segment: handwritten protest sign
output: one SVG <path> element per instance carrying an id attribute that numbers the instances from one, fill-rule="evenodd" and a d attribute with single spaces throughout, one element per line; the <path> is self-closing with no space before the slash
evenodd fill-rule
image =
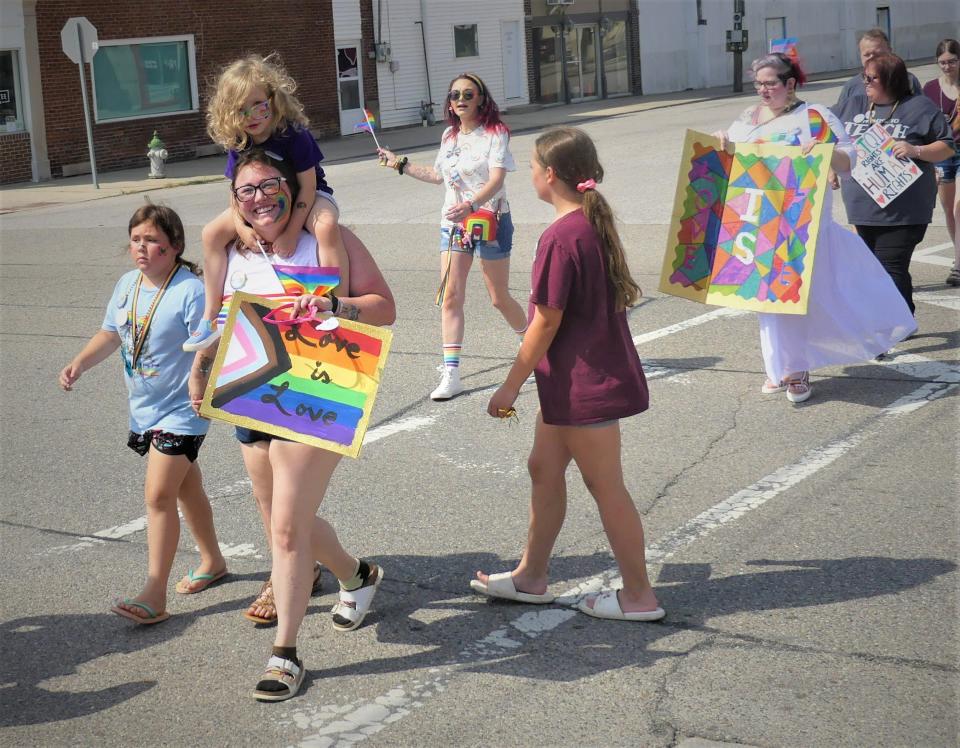
<path id="1" fill-rule="evenodd" d="M 772 313 L 805 314 L 809 292 L 832 144 L 816 144 L 808 155 L 802 155 L 800 147 L 771 144 L 736 144 L 733 155 L 723 151 L 714 137 L 688 129 L 681 158 L 681 167 L 659 287 L 659 291 L 708 304 Z"/>
<path id="2" fill-rule="evenodd" d="M 317 320 L 289 323 L 291 310 L 285 303 L 238 291 L 231 300 L 225 328 L 200 411 L 205 416 L 353 457 L 358 457 L 392 339 L 391 331 L 342 319 L 334 330 L 317 330 Z"/>
<path id="3" fill-rule="evenodd" d="M 886 206 L 904 192 L 922 174 L 920 169 L 911 159 L 900 159 L 893 155 L 892 150 L 895 140 L 880 123 L 875 123 L 871 128 L 855 139 L 854 143 L 857 153 L 857 160 L 850 174 L 879 206 Z"/>

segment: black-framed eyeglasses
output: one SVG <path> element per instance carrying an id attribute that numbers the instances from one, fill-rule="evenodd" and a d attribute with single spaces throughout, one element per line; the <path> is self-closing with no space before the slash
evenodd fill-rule
<path id="1" fill-rule="evenodd" d="M 771 90 L 775 88 L 783 82 L 778 79 L 768 81 L 754 81 L 753 85 L 754 85 L 755 90 L 759 91 L 762 89 Z"/>
<path id="2" fill-rule="evenodd" d="M 282 177 L 275 177 L 264 180 L 256 185 L 243 185 L 232 190 L 233 194 L 239 202 L 246 202 L 251 200 L 255 197 L 258 190 L 265 196 L 272 196 L 279 193 L 281 183 L 288 181 Z"/>
<path id="3" fill-rule="evenodd" d="M 461 98 L 465 101 L 471 101 L 477 94 L 472 90 L 468 89 L 463 91 L 457 90 L 451 90 L 448 95 L 451 101 L 459 101 Z"/>
<path id="4" fill-rule="evenodd" d="M 875 75 L 862 74 L 862 78 L 863 82 L 867 85 L 878 81 L 879 77 Z"/>

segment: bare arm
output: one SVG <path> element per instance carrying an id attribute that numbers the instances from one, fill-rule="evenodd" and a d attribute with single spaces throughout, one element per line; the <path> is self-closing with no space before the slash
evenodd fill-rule
<path id="1" fill-rule="evenodd" d="M 60 386 L 66 391 L 71 391 L 74 384 L 83 373 L 103 361 L 119 348 L 121 341 L 120 337 L 115 331 L 107 330 L 99 330 L 90 340 L 77 356 L 60 372 L 59 379 Z"/>
<path id="2" fill-rule="evenodd" d="M 936 163 L 947 159 L 955 155 L 955 151 L 951 144 L 944 141 L 936 141 L 932 143 L 919 145 L 910 144 L 905 141 L 896 141 L 892 149 L 893 154 L 901 158 L 908 158 Z"/>
<path id="3" fill-rule="evenodd" d="M 419 181 L 434 184 L 442 184 L 443 180 L 442 176 L 431 166 L 423 166 L 412 163 L 408 160 L 403 171 L 403 176 L 410 176 Z M 391 169 L 395 168 L 399 157 L 394 153 L 386 149 L 380 149 L 381 164 Z"/>
<path id="4" fill-rule="evenodd" d="M 303 229 L 310 211 L 316 199 L 317 182 L 315 168 L 311 168 L 297 174 L 299 189 L 298 195 L 292 209 L 291 217 L 287 226 L 283 233 L 288 237 L 298 238 Z"/>
<path id="5" fill-rule="evenodd" d="M 523 384 L 546 353 L 555 338 L 563 317 L 563 311 L 543 305 L 536 305 L 534 316 L 525 334 L 519 352 L 504 383 L 491 398 L 487 411 L 490 416 L 503 417 L 503 412 L 512 406 Z"/>
<path id="6" fill-rule="evenodd" d="M 340 229 L 350 266 L 350 293 L 337 296 L 339 304 L 337 311 L 338 317 L 377 326 L 392 324 L 396 318 L 396 305 L 390 289 L 372 256 L 361 240 L 352 231 L 341 225 Z M 327 296 L 305 295 L 296 298 L 294 310 L 296 314 L 303 314 L 311 307 L 323 312 L 331 312 L 334 302 Z"/>

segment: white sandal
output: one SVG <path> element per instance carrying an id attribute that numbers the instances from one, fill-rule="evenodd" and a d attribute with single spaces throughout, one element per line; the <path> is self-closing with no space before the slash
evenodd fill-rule
<path id="1" fill-rule="evenodd" d="M 370 563 L 371 573 L 364 585 L 353 591 L 344 590 L 341 586 L 338 603 L 332 608 L 333 626 L 337 631 L 352 631 L 360 626 L 370 609 L 373 599 L 384 576 L 383 568 L 376 564 Z"/>
<path id="2" fill-rule="evenodd" d="M 263 677 L 257 684 L 252 696 L 257 700 L 274 702 L 286 700 L 296 695 L 305 678 L 305 669 L 291 660 L 272 655 L 268 661 Z M 279 688 L 270 688 L 279 684 Z"/>
<path id="3" fill-rule="evenodd" d="M 517 590 L 513 581 L 512 572 L 504 572 L 488 575 L 486 584 L 477 579 L 470 580 L 470 587 L 475 591 L 493 598 L 503 599 L 532 604 L 548 604 L 554 602 L 555 596 L 548 592 L 540 594 L 522 592 Z"/>
<path id="4" fill-rule="evenodd" d="M 661 620 L 666 614 L 663 608 L 659 606 L 655 609 L 650 611 L 630 612 L 623 612 L 619 602 L 618 590 L 605 590 L 593 598 L 595 603 L 592 608 L 587 605 L 588 596 L 578 603 L 577 608 L 582 612 L 593 617 L 610 620 L 633 621 L 647 622 Z"/>

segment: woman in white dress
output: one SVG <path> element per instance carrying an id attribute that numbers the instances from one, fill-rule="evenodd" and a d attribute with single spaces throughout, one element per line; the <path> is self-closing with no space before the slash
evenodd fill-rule
<path id="1" fill-rule="evenodd" d="M 830 365 L 855 363 L 881 355 L 917 329 L 912 314 L 882 266 L 857 235 L 836 223 L 832 217 L 832 193 L 828 188 L 824 195 L 806 315 L 759 313 L 762 355 L 767 379 L 761 390 L 768 395 L 784 391 L 792 403 L 807 401 L 812 392 L 809 377 L 810 370 Z M 827 107 L 807 104 L 796 97 L 796 90 L 806 79 L 799 65 L 786 56 L 774 53 L 760 58 L 751 65 L 760 102 L 746 109 L 728 130 L 714 133 L 724 146 L 738 142 L 801 145 L 806 153 L 818 142 L 835 142 L 830 168 L 839 173 L 848 173 L 857 157 L 852 143 L 839 121 Z"/>

